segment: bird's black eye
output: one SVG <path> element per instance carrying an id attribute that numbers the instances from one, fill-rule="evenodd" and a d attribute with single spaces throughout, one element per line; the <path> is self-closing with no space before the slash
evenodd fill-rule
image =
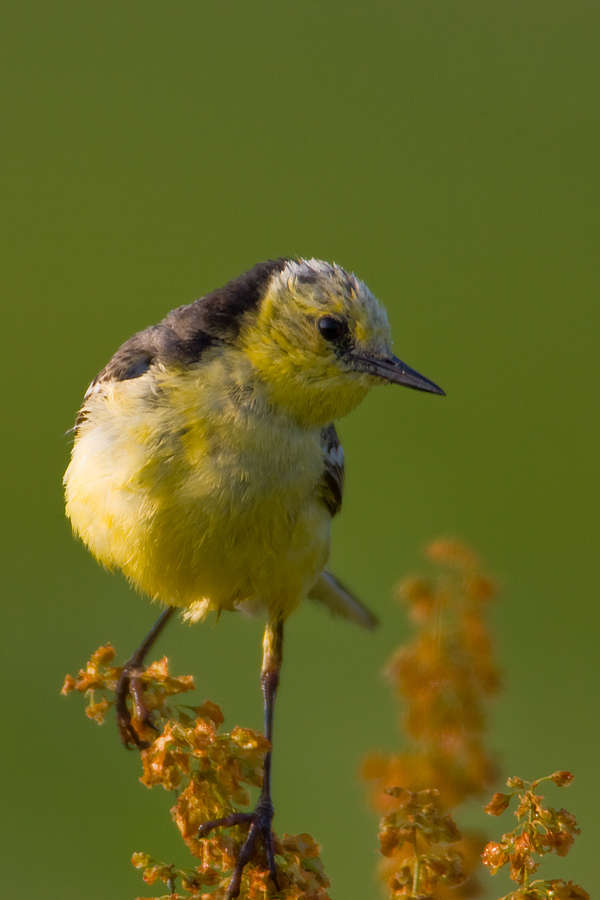
<path id="1" fill-rule="evenodd" d="M 348 329 L 347 323 L 343 320 L 330 316 L 323 316 L 317 322 L 320 333 L 324 339 L 330 342 L 337 342 L 344 338 L 347 333 Z"/>

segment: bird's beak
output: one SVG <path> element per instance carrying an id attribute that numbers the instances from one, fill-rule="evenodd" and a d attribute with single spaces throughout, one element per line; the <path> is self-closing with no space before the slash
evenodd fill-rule
<path id="1" fill-rule="evenodd" d="M 347 361 L 353 369 L 380 377 L 391 383 L 402 385 L 416 390 L 423 391 L 445 396 L 445 392 L 440 387 L 411 368 L 393 355 L 382 357 L 371 355 L 361 355 L 349 354 Z"/>

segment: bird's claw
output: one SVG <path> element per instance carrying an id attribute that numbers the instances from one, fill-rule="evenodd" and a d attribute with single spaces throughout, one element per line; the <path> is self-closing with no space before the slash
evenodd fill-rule
<path id="1" fill-rule="evenodd" d="M 115 693 L 115 706 L 117 727 L 123 744 L 129 749 L 132 744 L 141 750 L 150 746 L 148 742 L 141 739 L 134 725 L 134 719 L 145 727 L 156 729 L 152 722 L 150 712 L 145 701 L 141 676 L 144 671 L 143 667 L 126 664 L 118 681 Z M 127 703 L 128 695 L 132 698 L 134 713 L 133 718 Z"/>
<path id="2" fill-rule="evenodd" d="M 227 889 L 226 900 L 233 900 L 239 896 L 243 870 L 254 854 L 257 838 L 261 838 L 265 854 L 269 875 L 278 891 L 278 884 L 272 826 L 274 812 L 272 803 L 269 798 L 261 798 L 252 813 L 234 813 L 229 816 L 207 822 L 200 826 L 198 833 L 199 838 L 205 837 L 212 830 L 219 827 L 230 827 L 236 825 L 249 825 L 248 834 L 239 852 L 233 874 Z"/>

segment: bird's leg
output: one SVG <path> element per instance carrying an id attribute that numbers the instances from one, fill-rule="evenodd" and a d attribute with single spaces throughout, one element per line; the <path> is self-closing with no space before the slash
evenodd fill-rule
<path id="1" fill-rule="evenodd" d="M 147 743 L 141 740 L 132 724 L 132 717 L 127 704 L 127 697 L 131 696 L 134 706 L 136 719 L 152 727 L 149 711 L 144 700 L 143 689 L 140 677 L 143 671 L 143 663 L 146 656 L 175 612 L 175 607 L 170 606 L 163 611 L 151 630 L 139 647 L 125 664 L 117 685 L 115 693 L 115 706 L 117 726 L 123 743 L 128 747 L 133 744 L 140 749 L 147 747 Z"/>
<path id="2" fill-rule="evenodd" d="M 271 774 L 272 748 L 265 755 L 263 785 L 257 805 L 252 813 L 235 813 L 227 817 L 205 823 L 200 827 L 198 836 L 203 837 L 216 827 L 246 824 L 250 825 L 247 837 L 240 850 L 226 896 L 227 900 L 234 900 L 239 894 L 243 870 L 253 855 L 258 837 L 262 840 L 266 861 L 270 876 L 278 890 L 272 824 L 274 812 L 271 791 Z M 272 746 L 274 706 L 279 680 L 283 650 L 283 620 L 280 617 L 267 621 L 263 643 L 263 661 L 261 673 L 261 684 L 264 700 L 265 736 Z"/>

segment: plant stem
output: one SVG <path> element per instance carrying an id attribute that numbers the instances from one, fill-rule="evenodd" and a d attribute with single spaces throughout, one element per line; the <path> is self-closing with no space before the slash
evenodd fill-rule
<path id="1" fill-rule="evenodd" d="M 413 830 L 413 843 L 415 859 L 415 865 L 413 877 L 413 883 L 412 892 L 414 897 L 418 897 L 420 877 L 420 866 L 421 862 L 418 850 L 416 828 Z"/>

